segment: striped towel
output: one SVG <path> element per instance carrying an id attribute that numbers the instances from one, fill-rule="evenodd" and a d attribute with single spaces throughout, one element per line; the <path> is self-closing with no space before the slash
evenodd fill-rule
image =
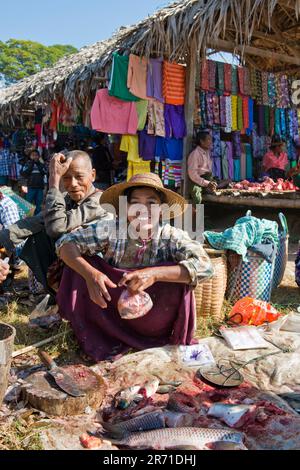
<path id="1" fill-rule="evenodd" d="M 186 67 L 178 64 L 171 63 L 167 61 L 164 61 L 163 66 L 163 93 L 165 100 L 166 104 L 180 105 L 184 105 L 185 99 L 185 81 Z"/>

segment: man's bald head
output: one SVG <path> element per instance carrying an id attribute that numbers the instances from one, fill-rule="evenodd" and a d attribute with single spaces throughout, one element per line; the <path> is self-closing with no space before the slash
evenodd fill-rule
<path id="1" fill-rule="evenodd" d="M 92 170 L 93 168 L 93 164 L 91 159 L 87 152 L 79 150 L 76 150 L 72 151 L 67 154 L 67 158 L 71 158 L 73 160 L 71 161 L 81 160 L 85 163 L 86 169 Z"/>
<path id="2" fill-rule="evenodd" d="M 68 153 L 66 156 L 67 159 L 72 159 L 71 163 L 68 170 L 62 178 L 63 184 L 65 189 L 74 201 L 79 202 L 87 196 L 91 192 L 95 178 L 96 174 L 93 168 L 92 162 L 89 156 L 86 152 L 80 150 L 76 150 Z"/>

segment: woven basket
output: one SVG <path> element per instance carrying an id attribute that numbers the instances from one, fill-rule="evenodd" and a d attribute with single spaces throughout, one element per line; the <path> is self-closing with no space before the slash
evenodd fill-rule
<path id="1" fill-rule="evenodd" d="M 210 318 L 217 322 L 221 321 L 225 318 L 222 310 L 225 294 L 227 282 L 227 260 L 225 254 L 225 252 L 220 250 L 206 249 L 207 254 L 209 255 L 215 272 L 214 276 L 210 279 L 198 285 L 194 291 L 196 303 L 197 318 L 203 317 L 206 318 Z"/>

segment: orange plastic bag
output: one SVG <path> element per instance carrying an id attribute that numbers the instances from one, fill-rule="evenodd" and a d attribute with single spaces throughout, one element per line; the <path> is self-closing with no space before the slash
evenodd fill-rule
<path id="1" fill-rule="evenodd" d="M 245 297 L 237 302 L 230 313 L 229 320 L 234 323 L 241 325 L 251 325 L 258 326 L 264 323 L 269 323 L 274 321 L 278 319 L 281 315 L 272 305 L 264 301 L 259 300 L 249 297 Z"/>

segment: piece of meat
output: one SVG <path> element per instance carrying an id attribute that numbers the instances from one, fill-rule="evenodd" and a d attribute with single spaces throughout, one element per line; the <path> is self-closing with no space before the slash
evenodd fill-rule
<path id="1" fill-rule="evenodd" d="M 82 446 L 87 449 L 94 449 L 99 447 L 102 445 L 102 441 L 101 439 L 94 436 L 89 435 L 88 433 L 85 433 L 80 436 L 80 441 Z"/>

